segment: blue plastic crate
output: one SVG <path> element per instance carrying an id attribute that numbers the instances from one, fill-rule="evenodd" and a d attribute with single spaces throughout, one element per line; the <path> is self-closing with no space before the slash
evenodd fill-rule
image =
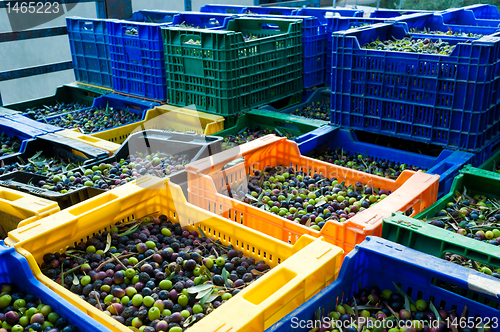
<path id="1" fill-rule="evenodd" d="M 161 104 L 141 99 L 114 94 L 108 94 L 103 96 L 102 96 L 95 99 L 91 108 L 98 109 L 105 109 L 108 107 L 112 107 L 116 110 L 127 110 L 132 113 L 140 115 L 140 120 L 137 121 L 145 120 L 147 111 Z M 81 113 L 88 110 L 89 108 L 79 110 L 58 115 L 45 118 L 45 121 L 49 122 L 58 118 L 66 115 L 71 114 L 76 117 Z M 106 128 L 106 131 L 114 128 L 121 127 L 119 126 L 114 126 L 116 127 Z M 93 133 L 103 132 L 101 131 L 97 131 Z M 127 125 L 131 123 L 127 123 L 122 125 Z"/>
<path id="2" fill-rule="evenodd" d="M 500 19 L 485 19 L 477 18 L 472 10 L 468 10 L 463 8 L 456 8 L 436 13 L 436 15 L 442 15 L 444 19 L 447 24 L 464 25 L 469 26 L 500 27 Z"/>
<path id="3" fill-rule="evenodd" d="M 377 39 L 384 41 L 390 38 L 400 39 L 408 35 L 407 26 L 402 22 L 391 24 L 379 24 L 333 34 L 332 65 L 332 123 L 347 128 L 359 130 L 474 152 L 478 152 L 500 133 L 500 38 L 491 36 L 472 40 L 468 43 L 459 42 L 460 38 L 437 36 L 430 39 L 446 41 L 457 46 L 450 56 L 362 49 L 360 46 Z"/>
<path id="4" fill-rule="evenodd" d="M 453 11 L 439 14 L 420 14 L 422 13 L 396 18 L 396 20 L 405 22 L 409 29 L 416 29 L 421 30 L 425 29 L 433 31 L 439 31 L 446 32 L 450 31 L 454 33 L 469 33 L 485 35 L 491 35 L 499 31 L 499 28 L 479 26 L 458 25 L 454 24 L 450 24 L 446 23 L 454 21 L 453 17 L 459 15 L 460 11 Z M 429 35 L 419 34 L 411 34 L 416 38 L 426 37 Z"/>
<path id="5" fill-rule="evenodd" d="M 196 28 L 215 30 L 221 30 L 227 27 L 228 21 L 234 18 L 238 17 L 238 15 L 230 14 L 204 13 L 182 13 L 175 16 L 172 22 L 172 26 L 184 26 Z"/>
<path id="6" fill-rule="evenodd" d="M 325 76 L 324 74 L 326 65 L 325 61 L 326 57 L 325 38 L 326 40 L 326 19 L 323 19 L 312 16 L 294 16 L 258 14 L 259 15 L 247 15 L 243 16 L 252 17 L 279 18 L 280 19 L 302 19 L 302 48 L 303 70 L 303 83 L 304 89 L 306 89 L 325 84 Z"/>
<path id="7" fill-rule="evenodd" d="M 471 163 L 475 155 L 471 153 L 455 150 L 443 149 L 441 153 L 436 157 L 420 154 L 359 141 L 356 135 L 353 131 L 331 126 L 325 126 L 303 135 L 295 139 L 298 144 L 301 154 L 311 154 L 324 151 L 328 148 L 331 152 L 341 148 L 347 153 L 367 155 L 371 157 L 375 160 L 385 160 L 420 167 L 430 174 L 436 174 L 440 176 L 439 185 L 438 198 L 449 192 L 452 183 L 459 170 L 466 164 Z"/>
<path id="8" fill-rule="evenodd" d="M 109 34 L 110 50 L 113 79 L 113 87 L 115 91 L 155 100 L 163 101 L 167 99 L 167 84 L 165 70 L 165 66 L 163 44 L 160 27 L 171 25 L 171 23 L 161 24 L 125 21 L 121 20 L 107 21 Z"/>
<path id="9" fill-rule="evenodd" d="M 172 11 L 150 10 L 140 10 L 133 13 L 130 21 L 136 22 L 153 23 L 170 23 L 174 20 L 172 19 L 180 12 L 176 11 Z"/>
<path id="10" fill-rule="evenodd" d="M 370 13 L 370 18 L 380 18 L 385 19 L 390 18 L 394 18 L 406 15 L 420 13 L 437 13 L 439 12 L 420 10 L 400 10 L 382 9 L 378 9 Z"/>
<path id="11" fill-rule="evenodd" d="M 495 5 L 479 4 L 475 4 L 477 5 L 473 5 L 462 7 L 462 9 L 472 11 L 477 19 L 498 20 L 500 20 L 500 13 L 497 6 Z"/>
<path id="12" fill-rule="evenodd" d="M 205 13 L 211 13 L 232 14 L 244 14 L 248 11 L 246 10 L 247 6 L 234 5 L 230 5 L 209 4 L 205 5 L 200 8 L 200 12 Z M 283 13 L 279 14 L 277 15 L 283 15 Z"/>
<path id="13" fill-rule="evenodd" d="M 45 304 L 50 306 L 54 312 L 58 313 L 62 317 L 66 318 L 71 324 L 77 326 L 80 332 L 109 332 L 111 331 L 74 306 L 36 279 L 32 272 L 26 259 L 18 253 L 14 248 L 5 246 L 4 242 L 0 240 L 0 283 L 6 283 L 15 284 L 21 290 L 38 298 Z"/>
<path id="14" fill-rule="evenodd" d="M 27 143 L 35 138 L 46 134 L 46 132 L 12 120 L 5 117 L 0 117 L 0 133 L 4 133 L 9 137 L 17 136 L 21 142 L 21 145 L 18 152 L 13 153 L 8 156 L 19 155 L 25 151 Z"/>
<path id="15" fill-rule="evenodd" d="M 179 14 L 175 12 L 155 11 L 142 11 L 134 13 L 133 19 L 142 20 L 146 22 L 122 21 L 109 21 L 108 24 L 113 81 L 114 90 L 120 92 L 154 100 L 163 101 L 167 100 L 167 82 L 165 66 L 164 49 L 161 28 L 171 26 L 185 22 L 191 22 L 195 24 L 206 24 L 208 29 L 223 29 L 228 23 L 224 20 L 223 26 L 212 27 L 213 18 L 221 20 L 232 16 L 226 15 L 183 13 Z M 162 23 L 148 23 L 152 15 L 154 20 Z"/>
<path id="16" fill-rule="evenodd" d="M 63 130 L 62 128 L 45 123 L 41 123 L 32 119 L 26 114 L 19 114 L 15 115 L 7 116 L 6 118 L 38 130 L 45 133 L 54 133 Z"/>
<path id="17" fill-rule="evenodd" d="M 328 8 L 329 9 L 319 8 L 302 8 L 295 14 L 302 16 L 308 16 L 323 17 L 329 20 L 335 17 L 358 17 L 362 18 L 364 15 L 364 10 L 354 9 Z"/>
<path id="18" fill-rule="evenodd" d="M 362 18 L 358 17 L 336 17 L 329 20 L 326 47 L 327 47 L 326 56 L 326 62 L 325 81 L 327 86 L 331 86 L 332 58 L 332 32 L 347 30 L 361 26 L 368 25 L 385 22 L 385 19 Z"/>
<path id="19" fill-rule="evenodd" d="M 328 315 L 338 304 L 349 302 L 353 297 L 353 293 L 359 291 L 360 287 L 370 287 L 375 284 L 381 289 L 390 289 L 396 292 L 393 282 L 414 300 L 421 298 L 426 301 L 430 301 L 439 309 L 440 307 L 448 311 L 456 309 L 460 316 L 465 306 L 469 317 L 498 318 L 500 314 L 500 301 L 497 297 L 500 292 L 500 281 L 495 278 L 417 251 L 384 239 L 369 236 L 344 258 L 338 278 L 323 290 L 266 330 L 276 332 L 295 331 L 293 332 L 310 331 L 311 327 L 306 326 L 307 322 L 315 319 L 315 314 L 319 309 L 322 315 Z M 496 289 L 496 294 L 491 295 L 486 289 Z M 498 324 L 492 331 L 500 331 Z M 299 321 L 306 322 L 299 326 Z"/>
<path id="20" fill-rule="evenodd" d="M 66 21 L 74 71 L 76 81 L 107 88 L 113 88 L 112 76 L 109 49 L 109 42 L 106 23 L 106 20 L 75 17 L 67 17 Z"/>

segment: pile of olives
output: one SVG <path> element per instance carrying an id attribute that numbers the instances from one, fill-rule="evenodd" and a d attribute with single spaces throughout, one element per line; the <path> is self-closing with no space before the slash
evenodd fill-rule
<path id="1" fill-rule="evenodd" d="M 405 37 L 404 39 L 386 40 L 382 41 L 376 40 L 366 44 L 361 47 L 364 49 L 403 52 L 407 52 L 429 54 L 450 55 L 453 51 L 456 45 L 451 45 L 447 42 L 441 41 L 434 41 L 428 38 L 422 39 L 414 39 L 410 37 Z"/>
<path id="2" fill-rule="evenodd" d="M 57 283 L 63 286 L 117 321 L 134 330 L 138 329 L 143 332 L 181 332 L 202 319 L 237 294 L 247 286 L 271 269 L 264 261 L 257 261 L 252 257 L 245 257 L 242 252 L 206 236 L 183 228 L 177 223 L 173 223 L 163 214 L 117 224 L 110 228 L 109 232 L 98 233 L 85 242 L 81 242 L 61 253 L 58 251 L 45 254 L 40 268 L 45 275 Z"/>
<path id="3" fill-rule="evenodd" d="M 385 190 L 380 190 L 358 182 L 348 187 L 334 177 L 330 179 L 317 173 L 313 175 L 301 171 L 295 172 L 293 168 L 280 166 L 274 167 L 268 166 L 261 170 L 256 170 L 251 174 L 246 189 L 245 182 L 232 184 L 229 189 L 224 188 L 221 193 L 239 200 L 251 205 L 280 216 L 293 222 L 308 226 L 315 230 L 321 230 L 328 220 L 333 220 L 344 222 L 358 213 L 386 198 L 389 193 Z"/>

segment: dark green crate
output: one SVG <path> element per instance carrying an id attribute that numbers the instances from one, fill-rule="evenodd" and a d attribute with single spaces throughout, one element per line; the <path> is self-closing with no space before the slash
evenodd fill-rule
<path id="1" fill-rule="evenodd" d="M 435 214 L 445 207 L 448 202 L 452 201 L 456 191 L 462 193 L 465 186 L 468 195 L 472 195 L 480 194 L 485 195 L 491 198 L 500 197 L 500 174 L 493 174 L 492 172 L 486 171 L 467 165 L 459 172 L 459 175 L 454 179 L 449 193 L 444 196 L 431 206 L 420 213 L 414 216 L 414 218 L 419 219 L 431 218 L 435 216 Z"/>
<path id="2" fill-rule="evenodd" d="M 382 237 L 386 239 L 416 250 L 433 256 L 442 258 L 447 253 L 453 253 L 500 269 L 500 247 L 489 244 L 466 237 L 406 216 L 403 213 L 399 212 L 392 216 L 383 220 L 382 233 Z"/>
<path id="3" fill-rule="evenodd" d="M 408 218 L 400 214 L 383 220 L 382 237 L 437 257 L 442 257 L 448 251 L 495 267 L 500 268 L 500 247 L 469 238 L 426 223 L 420 220 L 434 217 L 436 213 L 443 209 L 455 197 L 455 191 L 463 192 L 464 186 L 467 190 L 467 194 L 472 196 L 478 194 L 486 195 L 490 198 L 500 198 L 500 174 L 494 173 L 469 166 L 465 166 L 454 180 L 449 193 L 444 196 L 434 204 L 413 218 Z"/>
<path id="4" fill-rule="evenodd" d="M 252 110 L 239 117 L 234 125 L 230 127 L 226 126 L 226 129 L 213 135 L 223 137 L 237 133 L 246 128 L 250 128 L 258 126 L 262 129 L 276 129 L 285 134 L 290 134 L 294 136 L 299 136 L 309 132 L 325 125 L 329 125 L 327 121 L 308 119 L 302 117 L 262 110 Z"/>
<path id="5" fill-rule="evenodd" d="M 44 106 L 55 105 L 59 103 L 78 103 L 88 107 L 92 106 L 94 99 L 102 95 L 110 93 L 110 91 L 88 86 L 81 85 L 74 83 L 60 86 L 56 89 L 56 93 L 52 96 L 36 99 L 8 105 L 4 105 L 5 108 L 18 111 L 23 113 L 28 108 L 34 109 L 37 108 L 43 108 Z"/>
<path id="6" fill-rule="evenodd" d="M 231 116 L 296 94 L 302 91 L 302 20 L 296 20 L 253 18 L 238 18 L 230 21 L 226 30 L 210 30 L 169 27 L 161 28 L 164 41 L 169 103 L 178 106 L 187 106 L 196 105 L 197 110 L 225 116 Z M 244 41 L 244 35 L 256 35 L 259 39 Z"/>

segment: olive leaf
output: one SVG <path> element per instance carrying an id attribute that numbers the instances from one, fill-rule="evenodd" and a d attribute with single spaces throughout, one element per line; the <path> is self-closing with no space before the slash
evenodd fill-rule
<path id="1" fill-rule="evenodd" d="M 183 324 L 183 327 L 187 327 L 196 321 L 196 317 L 193 315 L 189 317 L 188 317 Z"/>
<path id="2" fill-rule="evenodd" d="M 134 233 L 135 231 L 139 226 L 139 224 L 137 224 L 125 232 L 118 235 L 120 237 L 128 235 Z"/>
<path id="3" fill-rule="evenodd" d="M 249 194 L 245 194 L 245 197 L 250 199 L 254 201 L 260 201 L 258 199 Z"/>
<path id="4" fill-rule="evenodd" d="M 237 135 L 239 135 L 246 131 L 248 128 L 249 127 L 245 127 L 243 128 L 239 131 L 238 131 Z"/>
<path id="5" fill-rule="evenodd" d="M 106 246 L 104 252 L 105 253 L 110 250 L 112 240 L 111 235 L 111 233 L 108 233 L 107 238 Z"/>
<path id="6" fill-rule="evenodd" d="M 173 278 L 176 274 L 175 270 L 174 272 L 173 272 L 165 279 L 169 280 L 172 280 Z"/>
<path id="7" fill-rule="evenodd" d="M 207 237 L 204 232 L 201 228 L 202 227 L 198 226 L 198 229 L 202 237 L 207 238 Z"/>
<path id="8" fill-rule="evenodd" d="M 80 283 L 78 278 L 75 274 L 74 272 L 73 275 L 73 282 L 72 280 L 73 285 L 79 285 Z"/>
<path id="9" fill-rule="evenodd" d="M 409 298 L 408 299 L 412 305 L 416 306 L 416 304 L 411 297 L 410 297 L 398 286 L 393 282 L 394 287 L 399 294 L 405 298 Z"/>
<path id="10" fill-rule="evenodd" d="M 319 207 L 327 203 L 327 201 L 325 200 L 320 200 L 319 202 L 315 204 L 315 207 Z"/>
<path id="11" fill-rule="evenodd" d="M 211 284 L 204 284 L 200 285 L 188 288 L 187 290 L 189 294 L 196 294 L 202 291 L 204 291 L 208 289 L 213 288 L 213 285 Z"/>
<path id="12" fill-rule="evenodd" d="M 211 285 L 211 287 L 202 291 L 201 291 L 197 294 L 196 299 L 201 299 L 205 297 L 205 295 L 210 294 L 214 291 L 214 285 Z"/>
<path id="13" fill-rule="evenodd" d="M 281 131 L 280 132 L 278 128 L 274 128 L 274 131 L 278 133 L 280 137 L 281 135 L 281 137 L 285 136 Z"/>
<path id="14" fill-rule="evenodd" d="M 225 268 L 223 268 L 221 274 L 224 280 L 224 284 L 227 284 L 228 276 L 229 274 Z"/>
<path id="15" fill-rule="evenodd" d="M 37 151 L 35 155 L 34 155 L 30 158 L 27 160 L 33 159 L 33 160 L 37 159 L 41 154 L 42 156 L 43 151 Z"/>
<path id="16" fill-rule="evenodd" d="M 205 296 L 201 297 L 200 304 L 201 305 L 203 306 L 210 296 L 214 290 L 212 287 L 211 289 L 210 289 L 205 292 L 204 291 L 204 295 Z M 200 294 L 197 294 L 199 295 L 195 298 L 198 299 Z"/>
<path id="17" fill-rule="evenodd" d="M 441 319 L 441 315 L 440 317 L 439 313 L 436 308 L 432 302 L 430 302 L 429 305 L 430 310 L 433 312 L 436 317 L 436 318 L 438 321 L 438 323 Z"/>
<path id="18" fill-rule="evenodd" d="M 411 306 L 409 301 L 409 297 L 407 296 L 404 297 L 405 301 L 405 308 L 411 315 Z"/>
<path id="19" fill-rule="evenodd" d="M 265 274 L 264 272 L 259 271 L 255 269 L 252 269 L 251 272 L 252 274 L 257 275 L 261 275 L 261 276 Z"/>
<path id="20" fill-rule="evenodd" d="M 205 302 L 207 303 L 211 303 L 212 302 L 218 297 L 222 294 L 220 293 L 213 293 L 215 294 L 211 294 L 207 299 Z M 200 303 L 201 305 L 201 300 Z"/>

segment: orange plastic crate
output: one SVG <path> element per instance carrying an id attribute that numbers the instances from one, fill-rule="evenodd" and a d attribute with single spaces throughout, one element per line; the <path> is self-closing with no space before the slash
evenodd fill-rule
<path id="1" fill-rule="evenodd" d="M 305 235 L 293 245 L 285 243 L 246 227 L 239 225 L 214 214 L 187 203 L 180 186 L 170 183 L 168 179 L 161 179 L 151 176 L 144 176 L 139 179 L 90 199 L 46 218 L 10 232 L 5 241 L 7 245 L 15 247 L 18 252 L 27 258 L 30 267 L 37 279 L 81 310 L 113 331 L 130 332 L 128 328 L 102 312 L 41 273 L 38 262 L 42 262 L 44 253 L 59 251 L 63 252 L 68 247 L 85 240 L 93 234 L 108 229 L 117 222 L 130 220 L 153 214 L 163 213 L 173 222 L 177 222 L 191 231 L 198 231 L 200 227 L 206 235 L 219 240 L 225 245 L 231 244 L 238 250 L 242 250 L 244 254 L 266 262 L 272 269 L 202 320 L 188 328 L 191 332 L 225 331 L 259 332 L 266 329 L 309 299 L 337 278 L 342 258 L 342 250 L 324 241 Z"/>
<path id="2" fill-rule="evenodd" d="M 437 199 L 439 176 L 406 170 L 395 180 L 385 178 L 323 162 L 301 155 L 296 143 L 273 135 L 268 135 L 260 139 L 254 141 L 187 165 L 189 202 L 202 208 L 288 243 L 295 243 L 302 235 L 307 234 L 316 237 L 322 236 L 329 242 L 343 249 L 346 255 L 368 236 L 372 235 L 381 236 L 383 218 L 390 216 L 396 211 L 411 211 L 413 215 L 432 205 Z M 242 182 L 255 169 L 262 169 L 268 165 L 273 166 L 281 165 L 298 169 L 308 170 L 312 174 L 318 172 L 330 178 L 335 177 L 349 185 L 359 181 L 365 184 L 372 183 L 374 187 L 391 191 L 390 195 L 371 208 L 365 210 L 343 223 L 336 221 L 328 221 L 320 232 L 221 194 L 220 191 L 228 185 Z M 245 162 L 234 166 L 226 165 L 230 162 L 243 157 Z"/>

